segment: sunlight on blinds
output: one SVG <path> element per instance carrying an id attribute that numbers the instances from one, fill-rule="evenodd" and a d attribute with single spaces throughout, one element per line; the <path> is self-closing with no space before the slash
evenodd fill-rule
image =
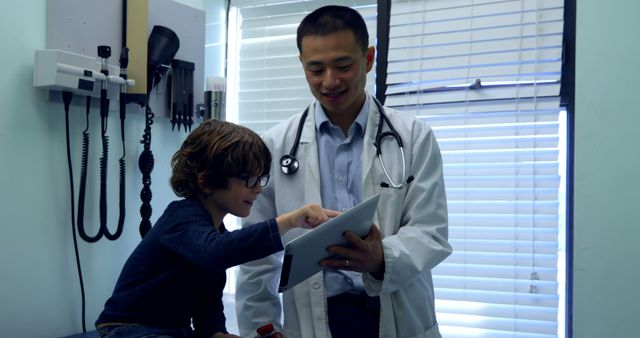
<path id="1" fill-rule="evenodd" d="M 238 49 L 230 61 L 238 64 L 236 73 L 229 74 L 229 81 L 233 81 L 237 84 L 238 92 L 235 98 L 228 98 L 227 107 L 230 103 L 236 106 L 239 123 L 258 132 L 264 131 L 281 121 L 304 110 L 313 99 L 306 82 L 303 70 L 298 59 L 298 52 L 296 44 L 296 32 L 298 24 L 306 14 L 319 7 L 330 4 L 332 2 L 315 0 L 307 1 L 231 1 L 231 6 L 236 7 L 241 20 L 237 43 Z M 351 6 L 360 12 L 366 21 L 370 34 L 370 44 L 374 46 L 376 34 L 376 2 L 370 0 L 342 1 L 342 5 Z M 367 90 L 372 93 L 375 80 L 375 72 L 369 72 L 367 82 Z"/>
<path id="2" fill-rule="evenodd" d="M 565 133 L 559 95 L 562 54 L 563 2 L 558 0 L 533 1 L 465 0 L 433 0 L 429 1 L 392 1 L 386 105 L 415 115 L 433 128 L 442 150 L 450 220 L 449 237 L 455 252 L 433 271 L 439 327 L 444 337 L 540 337 L 563 337 L 558 318 L 563 310 L 561 272 L 557 269 L 564 266 L 559 240 L 564 228 L 563 178 Z"/>

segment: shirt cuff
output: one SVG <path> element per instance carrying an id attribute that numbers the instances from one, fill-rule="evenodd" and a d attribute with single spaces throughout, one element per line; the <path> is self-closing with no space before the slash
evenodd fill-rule
<path id="1" fill-rule="evenodd" d="M 279 232 L 278 225 L 275 218 L 274 218 L 267 220 L 267 221 L 269 228 L 269 236 L 272 243 L 274 247 L 277 251 L 280 251 L 284 249 L 284 245 L 282 239 L 282 238 Z"/>

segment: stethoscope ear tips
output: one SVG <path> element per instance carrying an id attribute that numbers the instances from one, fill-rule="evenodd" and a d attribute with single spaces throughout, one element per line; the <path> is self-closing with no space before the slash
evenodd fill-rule
<path id="1" fill-rule="evenodd" d="M 286 175 L 289 175 L 294 173 L 298 170 L 299 166 L 299 162 L 292 156 L 288 154 L 281 156 L 280 163 L 282 172 Z"/>

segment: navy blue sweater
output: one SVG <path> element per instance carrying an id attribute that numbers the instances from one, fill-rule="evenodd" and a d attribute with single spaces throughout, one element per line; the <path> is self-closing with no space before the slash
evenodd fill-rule
<path id="1" fill-rule="evenodd" d="M 225 269 L 234 266 L 263 257 L 283 249 L 275 218 L 242 229 L 230 232 L 221 227 L 220 232 L 214 227 L 210 213 L 198 201 L 180 200 L 170 204 L 151 230 L 138 245 L 125 263 L 112 295 L 108 300 L 96 323 L 132 323 L 161 328 L 190 328 L 192 321 L 196 337 L 209 337 L 216 332 L 227 332 L 223 311 L 222 294 L 226 279 Z"/>

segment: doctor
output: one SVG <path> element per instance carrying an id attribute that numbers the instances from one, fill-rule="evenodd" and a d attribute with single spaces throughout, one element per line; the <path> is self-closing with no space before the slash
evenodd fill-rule
<path id="1" fill-rule="evenodd" d="M 254 337 L 256 328 L 271 322 L 286 338 L 340 337 L 440 337 L 434 307 L 434 295 L 431 270 L 449 255 L 447 208 L 440 151 L 432 130 L 412 116 L 380 106 L 364 89 L 367 75 L 374 63 L 375 49 L 368 46 L 369 36 L 363 19 L 355 10 L 341 6 L 325 6 L 307 15 L 298 27 L 297 42 L 301 61 L 310 89 L 316 100 L 309 106 L 304 120 L 299 114 L 277 125 L 264 135 L 264 140 L 276 158 L 285 154 L 280 162 L 274 161 L 271 180 L 256 201 L 249 217 L 243 221 L 247 225 L 300 207 L 309 203 L 321 203 L 324 208 L 345 210 L 374 194 L 382 195 L 370 234 L 361 239 L 349 232 L 345 236 L 354 246 L 350 249 L 334 247 L 328 249 L 340 257 L 320 262 L 325 269 L 282 295 L 282 304 L 277 290 L 282 263 L 282 253 L 239 266 L 235 307 L 242 337 Z M 287 241 L 300 235 L 303 231 L 293 231 L 282 239 Z M 377 158 L 378 145 L 383 162 Z M 402 143 L 395 141 L 394 132 Z"/>

